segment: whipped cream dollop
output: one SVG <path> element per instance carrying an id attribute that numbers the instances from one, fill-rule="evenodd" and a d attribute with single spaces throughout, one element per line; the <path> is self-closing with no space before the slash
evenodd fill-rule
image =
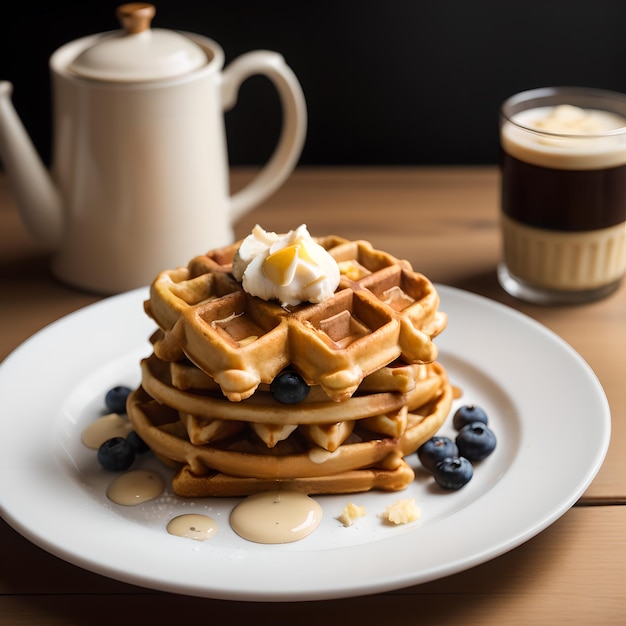
<path id="1" fill-rule="evenodd" d="M 266 231 L 257 224 L 250 234 L 242 242 L 233 260 L 232 272 L 235 278 L 242 283 L 243 289 L 248 293 L 266 300 L 276 299 L 283 305 L 296 305 L 304 302 L 319 303 L 331 297 L 339 284 L 340 272 L 337 262 L 324 248 L 312 239 L 305 224 L 282 235 Z"/>

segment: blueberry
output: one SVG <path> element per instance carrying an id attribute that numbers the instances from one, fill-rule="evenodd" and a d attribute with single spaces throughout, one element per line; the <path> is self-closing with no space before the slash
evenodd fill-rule
<path id="1" fill-rule="evenodd" d="M 457 446 L 454 441 L 447 437 L 438 436 L 434 436 L 419 447 L 417 451 L 418 458 L 422 464 L 427 470 L 432 471 L 437 463 L 448 457 L 456 457 L 459 453 Z"/>
<path id="2" fill-rule="evenodd" d="M 461 455 L 472 461 L 479 461 L 490 455 L 496 447 L 496 438 L 493 432 L 483 422 L 475 422 L 464 426 L 458 434 L 455 441 Z"/>
<path id="3" fill-rule="evenodd" d="M 99 448 L 97 454 L 98 461 L 104 469 L 111 471 L 123 471 L 129 468 L 133 463 L 135 459 L 135 451 L 127 439 L 120 437 L 113 437 L 102 444 Z"/>
<path id="4" fill-rule="evenodd" d="M 137 432 L 133 430 L 128 433 L 129 434 L 125 437 L 132 447 L 136 454 L 142 454 L 148 451 L 149 447 L 137 433 Z"/>
<path id="5" fill-rule="evenodd" d="M 123 414 L 126 412 L 126 401 L 132 390 L 128 387 L 119 385 L 112 388 L 105 394 L 105 405 L 108 411 L 112 413 Z"/>
<path id="6" fill-rule="evenodd" d="M 270 391 L 275 400 L 284 404 L 295 404 L 303 401 L 307 397 L 310 390 L 309 386 L 305 382 L 300 375 L 293 371 L 282 371 L 272 382 L 270 386 Z"/>
<path id="7" fill-rule="evenodd" d="M 461 456 L 462 457 L 449 457 L 436 464 L 433 470 L 433 475 L 437 484 L 444 489 L 451 490 L 458 490 L 467 484 L 473 476 L 473 466 L 469 460 Z"/>
<path id="8" fill-rule="evenodd" d="M 463 405 L 455 413 L 453 417 L 453 425 L 456 430 L 459 431 L 468 424 L 475 422 L 481 422 L 488 425 L 488 417 L 485 411 L 481 407 L 474 405 Z"/>

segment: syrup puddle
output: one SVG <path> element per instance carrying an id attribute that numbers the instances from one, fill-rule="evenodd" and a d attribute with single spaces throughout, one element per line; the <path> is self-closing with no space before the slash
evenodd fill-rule
<path id="1" fill-rule="evenodd" d="M 86 427 L 83 431 L 81 437 L 83 444 L 89 448 L 97 450 L 101 444 L 113 437 L 126 437 L 132 429 L 132 425 L 125 415 L 111 413 L 97 419 Z"/>
<path id="2" fill-rule="evenodd" d="M 303 539 L 312 533 L 320 524 L 323 514 L 320 504 L 305 494 L 293 491 L 272 491 L 252 495 L 241 502 L 233 509 L 230 518 L 230 523 L 234 531 L 243 538 L 256 543 L 269 544 L 278 544 L 294 542 Z"/>
<path id="3" fill-rule="evenodd" d="M 109 486 L 106 494 L 109 499 L 117 504 L 128 506 L 132 506 L 157 498 L 163 492 L 165 485 L 163 478 L 157 473 L 147 470 L 134 470 L 121 475 L 114 480 Z"/>
<path id="4" fill-rule="evenodd" d="M 185 514 L 174 518 L 167 524 L 167 530 L 170 534 L 199 541 L 203 541 L 212 537 L 218 530 L 217 522 L 212 518 L 208 516 L 199 514 Z"/>

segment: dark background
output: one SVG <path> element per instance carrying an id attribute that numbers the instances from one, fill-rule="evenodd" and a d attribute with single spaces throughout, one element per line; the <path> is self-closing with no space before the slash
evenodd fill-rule
<path id="1" fill-rule="evenodd" d="M 298 76 L 307 100 L 309 117 L 308 134 L 300 165 L 488 164 L 497 162 L 498 109 L 502 100 L 520 90 L 551 85 L 592 86 L 626 92 L 626 0 L 433 0 L 339 1 L 219 0 L 209 1 L 162 0 L 156 3 L 155 27 L 186 30 L 214 38 L 224 49 L 227 63 L 241 53 L 259 48 L 280 52 Z M 62 44 L 77 37 L 118 28 L 114 9 L 122 2 L 84 2 L 14 3 L 3 21 L 0 42 L 0 78 L 14 82 L 13 101 L 42 156 L 49 162 L 51 134 L 48 57 Z M 274 145 L 280 122 L 276 95 L 266 78 L 254 77 L 243 85 L 237 107 L 225 116 L 232 164 L 257 164 L 266 160 Z"/>

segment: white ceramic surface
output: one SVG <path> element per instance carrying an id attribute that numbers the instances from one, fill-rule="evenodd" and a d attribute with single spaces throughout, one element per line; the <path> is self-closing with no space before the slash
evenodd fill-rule
<path id="1" fill-rule="evenodd" d="M 318 531 L 301 542 L 267 547 L 242 540 L 228 526 L 228 516 L 238 499 L 182 500 L 169 491 L 155 501 L 130 508 L 108 502 L 104 492 L 112 477 L 99 467 L 94 452 L 81 445 L 80 435 L 85 425 L 102 413 L 104 392 L 116 384 L 135 385 L 139 379 L 138 359 L 150 353 L 148 338 L 155 327 L 142 311 L 143 289 L 100 301 L 45 328 L 11 354 L 0 367 L 0 428 L 12 437 L 0 456 L 0 498 L 2 517 L 29 540 L 63 559 L 103 575 L 142 586 L 189 595 L 238 600 L 288 601 L 336 598 L 387 591 L 443 577 L 492 559 L 536 535 L 567 511 L 586 489 L 604 461 L 610 437 L 610 413 L 603 390 L 590 368 L 572 348 L 546 328 L 518 312 L 478 296 L 441 285 L 441 308 L 449 314 L 449 326 L 436 341 L 452 382 L 464 391 L 452 410 L 463 403 L 478 403 L 488 412 L 499 445 L 491 456 L 476 467 L 473 480 L 460 491 L 443 493 L 411 456 L 418 477 L 405 492 L 318 497 L 325 514 Z M 202 543 L 169 535 L 164 527 L 173 516 L 191 512 L 208 514 L 218 520 L 219 532 L 210 540 Z M 419 522 L 397 527 L 386 526 L 378 515 L 398 498 L 415 498 L 423 513 Z M 335 519 L 349 500 L 366 507 L 367 515 L 346 529 Z M 138 463 L 167 474 L 150 455 Z M 441 432 L 454 435 L 449 422 Z"/>

